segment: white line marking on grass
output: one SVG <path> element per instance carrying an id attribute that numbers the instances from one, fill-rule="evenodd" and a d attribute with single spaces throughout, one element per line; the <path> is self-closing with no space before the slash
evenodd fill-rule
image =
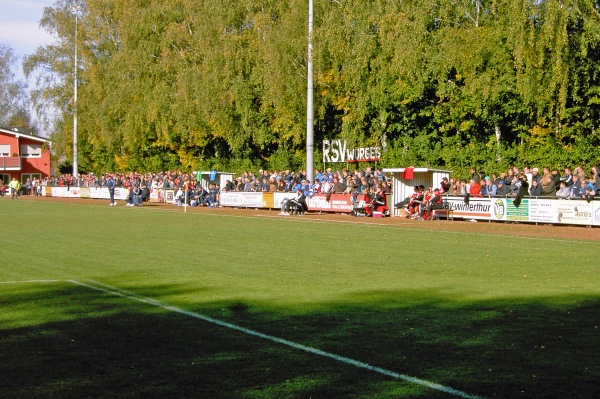
<path id="1" fill-rule="evenodd" d="M 25 280 L 21 281 L 1 281 L 0 284 L 20 284 L 39 283 L 54 283 L 61 282 L 61 280 Z"/>
<path id="2" fill-rule="evenodd" d="M 136 301 L 154 306 L 179 314 L 187 316 L 213 324 L 267 340 L 284 345 L 310 353 L 335 360 L 345 364 L 368 370 L 397 379 L 423 386 L 435 390 L 462 398 L 473 399 L 482 399 L 482 397 L 466 393 L 456 389 L 422 379 L 398 373 L 382 368 L 378 367 L 356 360 L 307 346 L 284 339 L 262 333 L 197 313 L 166 304 L 152 298 L 140 296 L 125 290 L 92 280 L 85 280 L 91 282 L 89 284 L 74 280 L 69 280 L 71 283 L 116 296 Z"/>

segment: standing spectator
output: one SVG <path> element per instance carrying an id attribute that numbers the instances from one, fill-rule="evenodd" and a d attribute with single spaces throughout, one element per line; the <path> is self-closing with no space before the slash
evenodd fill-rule
<path id="1" fill-rule="evenodd" d="M 518 193 L 522 182 L 521 181 L 518 177 L 517 175 L 513 175 L 513 178 L 511 182 L 510 183 L 510 196 L 516 196 Z"/>
<path id="2" fill-rule="evenodd" d="M 449 193 L 451 189 L 451 185 L 448 180 L 448 178 L 444 176 L 440 184 L 440 190 L 439 190 L 441 194 L 445 194 Z"/>
<path id="3" fill-rule="evenodd" d="M 479 184 L 480 179 L 472 176 L 471 181 L 469 187 L 469 191 L 470 196 L 477 197 L 481 197 L 481 187 L 480 182 Z"/>
<path id="4" fill-rule="evenodd" d="M 14 199 L 18 200 L 19 191 L 21 187 L 21 185 L 19 181 L 14 177 L 13 178 L 9 184 L 9 186 L 11 193 L 11 198 Z"/>
<path id="5" fill-rule="evenodd" d="M 517 184 L 519 188 L 514 200 L 513 201 L 513 205 L 517 207 L 521 204 L 522 198 L 528 195 L 529 191 L 529 184 L 527 175 L 523 173 L 519 173 L 517 178 L 518 180 Z"/>
<path id="6" fill-rule="evenodd" d="M 481 188 L 481 194 L 485 196 L 496 196 L 497 194 L 497 187 L 496 185 L 490 177 L 486 176 L 485 179 L 485 183 Z"/>
<path id="7" fill-rule="evenodd" d="M 333 184 L 332 189 L 334 193 L 343 193 L 344 189 L 343 185 L 338 176 L 335 176 L 333 182 Z"/>
<path id="8" fill-rule="evenodd" d="M 537 179 L 538 185 L 541 183 L 541 177 L 539 173 L 539 168 L 535 167 L 532 170 L 532 181 Z"/>
<path id="9" fill-rule="evenodd" d="M 114 199 L 115 189 L 115 181 L 112 175 L 110 175 L 106 183 L 107 189 L 108 187 L 110 202 L 110 206 L 117 206 L 117 204 Z"/>
<path id="10" fill-rule="evenodd" d="M 585 172 L 585 168 L 582 166 L 584 165 L 578 165 L 575 169 L 573 173 L 573 174 L 578 176 L 580 182 L 584 179 L 585 179 L 586 174 Z"/>
<path id="11" fill-rule="evenodd" d="M 545 196 L 555 196 L 556 194 L 556 187 L 554 181 L 551 174 L 547 172 L 542 178 L 542 195 Z"/>
<path id="12" fill-rule="evenodd" d="M 596 189 L 600 189 L 600 167 L 596 166 L 595 165 L 592 169 L 592 182 L 596 188 Z"/>
<path id="13" fill-rule="evenodd" d="M 33 190 L 33 186 L 30 178 L 27 178 L 25 184 L 25 191 L 28 196 L 32 195 Z"/>
<path id="14" fill-rule="evenodd" d="M 504 180 L 499 180 L 498 183 L 496 195 L 500 197 L 505 197 L 509 195 L 510 193 L 510 187 L 506 184 L 505 184 Z"/>
<path id="15" fill-rule="evenodd" d="M 561 178 L 560 176 L 560 181 L 565 181 L 565 182 L 568 188 L 569 187 L 573 184 L 573 174 L 571 173 L 571 169 L 567 167 L 566 169 L 565 167 L 565 173 Z"/>
<path id="16" fill-rule="evenodd" d="M 560 186 L 561 177 L 558 171 L 559 170 L 555 168 L 553 169 L 551 174 L 555 187 L 558 189 Z"/>
<path id="17" fill-rule="evenodd" d="M 534 177 L 532 180 L 532 184 L 529 190 L 529 195 L 532 197 L 538 197 L 542 196 L 542 188 L 538 181 Z"/>
<path id="18" fill-rule="evenodd" d="M 475 168 L 471 167 L 473 168 L 470 168 L 470 180 L 474 180 L 473 179 L 478 183 L 480 182 L 480 177 L 478 173 L 477 173 Z"/>

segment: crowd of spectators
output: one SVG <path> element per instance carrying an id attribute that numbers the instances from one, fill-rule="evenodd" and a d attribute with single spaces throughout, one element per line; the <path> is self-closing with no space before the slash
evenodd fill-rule
<path id="1" fill-rule="evenodd" d="M 109 179 L 113 179 L 116 187 L 122 187 L 130 190 L 128 205 L 139 204 L 148 199 L 150 191 L 157 192 L 159 200 L 164 200 L 165 190 L 175 191 L 174 203 L 213 207 L 220 206 L 220 192 L 301 192 L 307 199 L 318 193 L 332 193 L 353 195 L 353 202 L 358 194 L 370 193 L 374 199 L 377 193 L 386 194 L 391 192 L 391 179 L 382 170 L 367 167 L 363 170 L 351 171 L 347 169 L 334 170 L 330 168 L 315 171 L 314 181 L 307 179 L 305 171 L 277 171 L 261 170 L 256 173 L 246 171 L 221 187 L 213 181 L 207 189 L 200 184 L 195 174 L 175 170 L 155 173 L 107 173 L 98 176 L 92 173 L 80 175 L 78 181 L 70 175 L 46 178 L 42 181 L 31 181 L 31 187 L 27 186 L 28 193 L 35 194 L 44 186 L 62 186 L 105 187 Z M 600 187 L 600 167 L 593 167 L 589 173 L 581 165 L 572 170 L 566 167 L 561 174 L 558 169 L 543 168 L 542 172 L 536 167 L 511 167 L 506 172 L 494 173 L 476 172 L 475 168 L 470 168 L 470 179 L 444 178 L 439 187 L 415 187 L 415 194 L 403 205 L 414 218 L 422 218 L 440 205 L 439 196 L 448 195 L 471 197 L 515 197 L 515 202 L 524 196 L 592 200 Z"/>
<path id="2" fill-rule="evenodd" d="M 169 171 L 154 173 L 107 173 L 99 176 L 93 173 L 81 174 L 77 180 L 70 174 L 44 179 L 39 186 L 79 187 L 106 187 L 111 177 L 116 187 L 122 187 L 130 190 L 128 204 L 135 205 L 146 199 L 139 192 L 146 189 L 157 192 L 159 199 L 163 200 L 166 189 L 175 191 L 174 203 L 179 204 L 187 204 L 193 206 L 219 206 L 220 191 L 255 192 L 296 192 L 300 189 L 308 199 L 318 193 L 334 193 L 356 195 L 368 191 L 387 193 L 391 192 L 390 177 L 385 175 L 381 169 L 374 169 L 368 167 L 363 170 L 352 171 L 345 169 L 334 171 L 330 168 L 315 171 L 314 181 L 307 179 L 305 171 L 279 171 L 259 170 L 256 174 L 250 171 L 244 172 L 232 181 L 228 179 L 224 187 L 212 182 L 207 190 L 201 186 L 195 174 L 178 171 Z"/>
<path id="3" fill-rule="evenodd" d="M 295 192 L 300 189 L 309 197 L 317 193 L 329 193 L 350 194 L 361 193 L 364 188 L 380 188 L 388 194 L 391 190 L 389 176 L 385 176 L 382 170 L 368 167 L 363 170 L 351 171 L 347 169 L 333 171 L 330 167 L 322 171 L 316 169 L 313 181 L 307 179 L 305 171 L 296 172 L 288 170 L 282 171 L 276 171 L 260 170 L 256 175 L 251 172 L 245 172 L 233 182 L 228 181 L 223 190 L 228 191 L 267 192 Z"/>
<path id="4" fill-rule="evenodd" d="M 550 197 L 566 199 L 585 199 L 589 201 L 594 198 L 600 185 L 600 167 L 594 166 L 588 174 L 583 166 L 579 165 L 575 169 L 565 168 L 563 174 L 557 169 L 543 168 L 542 173 L 538 167 L 531 168 L 525 165 L 522 170 L 518 167 L 511 167 L 506 172 L 487 174 L 483 172 L 477 172 L 474 168 L 470 168 L 470 180 L 452 178 L 447 193 L 452 195 L 463 196 L 467 195 L 476 197 L 480 196 L 511 197 L 525 196 L 534 197 Z"/>

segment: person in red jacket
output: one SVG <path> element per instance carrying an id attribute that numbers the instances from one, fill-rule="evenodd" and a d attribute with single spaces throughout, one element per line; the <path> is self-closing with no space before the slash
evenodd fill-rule
<path id="1" fill-rule="evenodd" d="M 430 217 L 429 205 L 431 200 L 434 197 L 430 188 L 426 188 L 424 191 L 423 202 L 420 207 L 419 214 L 416 220 L 426 220 L 425 213 L 427 210 L 427 217 Z M 438 190 L 439 193 L 439 189 L 435 189 Z"/>
<path id="2" fill-rule="evenodd" d="M 419 211 L 419 207 L 420 207 L 423 201 L 423 194 L 424 186 L 422 190 L 420 186 L 414 186 L 414 192 L 411 196 L 409 201 L 408 206 L 409 217 L 417 217 Z"/>
<path id="3" fill-rule="evenodd" d="M 442 209 L 444 208 L 442 195 L 441 195 L 440 189 L 434 189 L 432 194 L 424 207 L 424 211 L 421 212 L 421 218 L 422 220 L 425 211 L 427 212 L 428 220 L 433 220 L 432 212 L 437 209 Z"/>
<path id="4" fill-rule="evenodd" d="M 479 182 L 475 179 L 471 179 L 471 180 L 469 188 L 469 193 L 471 197 L 481 197 L 481 186 Z"/>

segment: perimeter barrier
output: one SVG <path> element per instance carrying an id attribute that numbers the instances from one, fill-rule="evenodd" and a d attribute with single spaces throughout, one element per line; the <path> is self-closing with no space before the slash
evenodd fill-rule
<path id="1" fill-rule="evenodd" d="M 600 200 L 589 201 L 576 199 L 571 200 L 543 197 L 524 197 L 518 207 L 514 205 L 514 198 L 488 197 L 470 197 L 468 204 L 462 196 L 444 196 L 444 208 L 435 211 L 439 216 L 478 221 L 493 221 L 596 226 L 600 226 Z M 222 192 L 220 205 L 226 207 L 279 209 L 283 200 L 295 198 L 294 192 Z M 326 194 L 316 194 L 306 200 L 310 212 L 350 213 L 353 207 L 351 194 L 331 194 L 328 199 Z M 45 187 L 42 195 L 55 197 L 76 198 L 109 199 L 108 189 L 104 187 Z M 153 189 L 149 201 L 173 203 L 174 197 L 174 190 L 162 190 L 161 195 Z M 115 200 L 126 200 L 129 191 L 125 188 L 115 188 Z M 388 206 L 392 209 L 391 199 L 388 195 Z"/>

